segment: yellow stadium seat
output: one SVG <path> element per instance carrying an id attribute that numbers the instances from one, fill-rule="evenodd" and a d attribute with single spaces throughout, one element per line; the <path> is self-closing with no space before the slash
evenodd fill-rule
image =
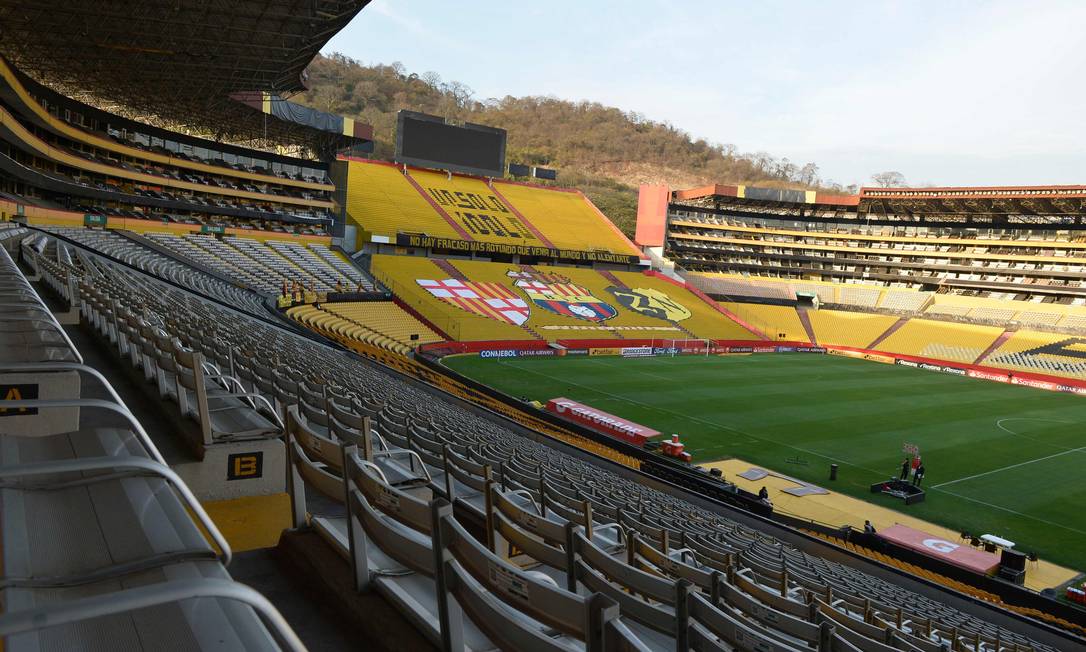
<path id="1" fill-rule="evenodd" d="M 583 268 L 534 266 L 528 271 L 518 265 L 462 260 L 435 261 L 418 257 L 374 255 L 371 268 L 374 275 L 408 305 L 451 338 L 458 341 L 508 340 L 647 339 L 672 340 L 707 339 L 753 340 L 758 337 L 685 288 L 655 276 L 633 272 L 612 272 Z M 540 294 L 538 282 L 552 288 L 557 295 Z M 515 300 L 523 307 L 504 311 L 495 305 L 511 306 Z M 598 314 L 588 306 L 606 304 Z M 611 310 L 614 316 L 600 317 Z M 581 310 L 581 319 L 572 315 Z"/>
<path id="2" fill-rule="evenodd" d="M 291 308 L 287 312 L 289 317 L 317 331 L 337 336 L 343 340 L 360 342 L 403 354 L 409 353 L 414 347 L 424 344 L 443 341 L 443 337 L 392 302 L 349 302 L 345 303 L 325 303 L 320 308 L 308 305 Z"/>
<path id="3" fill-rule="evenodd" d="M 411 169 L 405 174 L 401 168 L 380 162 L 350 161 L 348 170 L 347 219 L 359 228 L 361 236 L 379 236 L 394 242 L 398 234 L 412 234 L 464 241 L 587 252 L 607 252 L 628 257 L 640 257 L 640 252 L 584 195 L 577 191 L 499 181 L 489 182 L 474 177 Z"/>
<path id="4" fill-rule="evenodd" d="M 912 319 L 880 343 L 879 350 L 895 353 L 968 363 L 973 363 L 1005 330 L 999 327 L 936 321 L 921 319 Z"/>
<path id="5" fill-rule="evenodd" d="M 892 326 L 899 318 L 891 316 L 865 313 L 856 313 L 834 310 L 812 310 L 807 313 L 819 344 L 824 344 L 862 348 L 866 348 Z"/>

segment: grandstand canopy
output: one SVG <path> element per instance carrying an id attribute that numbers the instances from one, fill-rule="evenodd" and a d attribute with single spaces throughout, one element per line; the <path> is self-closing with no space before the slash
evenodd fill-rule
<path id="1" fill-rule="evenodd" d="M 264 115 L 230 99 L 231 92 L 266 91 L 286 96 L 304 89 L 303 71 L 322 46 L 368 4 L 369 0 L 72 0 L 57 3 L 44 0 L 0 0 L 0 53 L 20 69 L 66 95 L 130 117 L 151 119 L 163 126 L 179 126 L 223 140 L 262 140 L 308 145 L 314 134 L 302 127 L 265 119 Z"/>
<path id="2" fill-rule="evenodd" d="M 991 224 L 995 222 L 1068 225 L 1086 225 L 1086 186 L 1015 186 L 989 187 L 861 188 L 857 195 L 844 196 L 830 195 L 822 192 L 737 186 L 712 185 L 671 192 L 671 202 L 678 205 L 711 208 L 722 204 L 747 205 L 761 209 L 779 210 L 799 216 L 813 216 L 824 210 L 869 219 L 890 218 L 932 223 L 966 223 Z"/>
<path id="3" fill-rule="evenodd" d="M 943 214 L 1080 216 L 1086 214 L 1086 186 L 1007 186 L 1003 187 L 941 187 L 919 188 L 862 188 L 859 194 L 860 211 L 864 213 L 910 215 Z"/>

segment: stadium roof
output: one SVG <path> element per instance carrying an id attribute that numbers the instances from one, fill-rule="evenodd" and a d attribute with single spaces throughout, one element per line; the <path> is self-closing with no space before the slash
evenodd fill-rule
<path id="1" fill-rule="evenodd" d="M 779 206 L 813 204 L 843 208 L 854 207 L 861 215 L 938 216 L 954 215 L 969 216 L 1082 216 L 1086 215 L 1086 186 L 1030 186 L 897 188 L 863 187 L 857 195 L 841 196 L 811 191 L 760 188 L 741 186 L 710 185 L 686 190 L 677 190 L 671 195 L 675 202 L 702 205 L 716 198 L 734 198 L 746 203 Z"/>
<path id="2" fill-rule="evenodd" d="M 115 0 L 0 0 L 0 53 L 21 70 L 66 95 L 110 111 L 165 126 L 179 126 L 225 140 L 257 140 L 266 133 L 265 115 L 230 99 L 230 93 L 241 91 L 269 91 L 285 97 L 304 89 L 303 71 L 322 46 L 371 0 Z M 297 126 L 274 124 L 266 140 L 303 143 L 312 135 Z"/>

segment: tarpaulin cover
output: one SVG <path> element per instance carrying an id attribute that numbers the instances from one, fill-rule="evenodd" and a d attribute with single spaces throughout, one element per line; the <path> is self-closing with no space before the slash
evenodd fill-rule
<path id="1" fill-rule="evenodd" d="M 548 401 L 546 405 L 547 410 L 568 420 L 640 446 L 648 439 L 660 435 L 658 431 L 649 428 L 597 409 L 563 397 L 558 397 Z"/>
<path id="2" fill-rule="evenodd" d="M 877 532 L 878 536 L 892 543 L 941 560 L 962 568 L 981 574 L 992 574 L 1000 563 L 1000 555 L 972 548 L 968 544 L 949 541 L 938 536 L 897 524 Z"/>

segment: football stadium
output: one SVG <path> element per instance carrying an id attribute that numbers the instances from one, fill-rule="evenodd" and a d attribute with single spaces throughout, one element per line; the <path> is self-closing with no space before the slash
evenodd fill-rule
<path id="1" fill-rule="evenodd" d="M 39 3 L 0 1 L 0 464 L 0 646 L 6 650 L 736 650 L 766 652 L 1045 652 L 1086 650 L 1086 443 L 1086 186 L 862 187 L 853 195 L 749 185 L 640 186 L 635 234 L 629 238 L 580 188 L 561 185 L 561 171 L 512 159 L 505 130 L 403 109 L 397 113 L 394 156 L 379 156 L 373 126 L 297 102 L 313 57 L 350 21 L 367 21 L 366 0 Z"/>

